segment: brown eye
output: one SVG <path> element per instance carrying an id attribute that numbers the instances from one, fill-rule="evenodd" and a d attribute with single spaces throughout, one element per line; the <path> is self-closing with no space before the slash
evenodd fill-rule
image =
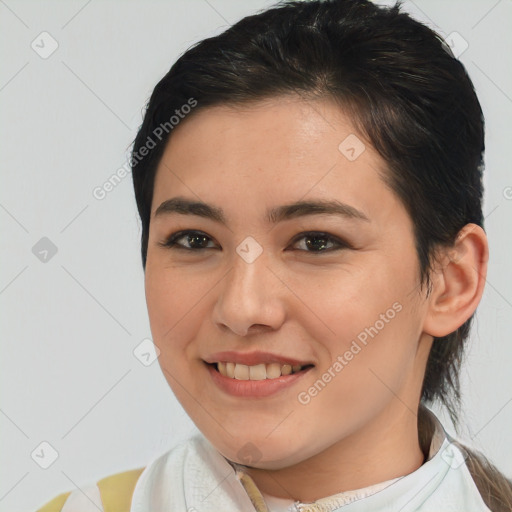
<path id="1" fill-rule="evenodd" d="M 294 246 L 303 241 L 302 248 L 297 249 L 303 252 L 313 253 L 318 253 L 331 252 L 345 248 L 352 248 L 349 244 L 332 235 L 322 232 L 305 232 L 296 237 L 293 243 Z M 188 230 L 176 232 L 158 244 L 164 247 L 173 249 L 177 249 L 194 252 L 215 248 L 216 246 L 208 246 L 209 242 L 213 244 L 212 238 L 200 231 Z"/>
<path id="2" fill-rule="evenodd" d="M 305 252 L 317 253 L 330 252 L 344 248 L 350 248 L 350 245 L 343 241 L 327 233 L 321 232 L 309 232 L 305 233 L 301 233 L 301 236 L 295 239 L 294 244 L 305 239 L 305 243 L 301 245 L 305 249 L 299 249 Z"/>
<path id="3" fill-rule="evenodd" d="M 206 246 L 211 239 L 208 235 L 198 231 L 189 230 L 187 231 L 181 231 L 173 234 L 158 244 L 164 247 L 176 249 L 181 249 L 191 251 L 196 251 L 213 248 Z M 188 246 L 181 243 L 177 243 L 181 240 L 185 240 L 185 243 L 188 243 Z"/>

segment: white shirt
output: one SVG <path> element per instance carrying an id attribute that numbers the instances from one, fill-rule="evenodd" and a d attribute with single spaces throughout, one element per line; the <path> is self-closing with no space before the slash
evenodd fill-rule
<path id="1" fill-rule="evenodd" d="M 432 412 L 428 411 L 436 425 L 427 461 L 415 471 L 407 475 L 362 489 L 343 493 L 321 499 L 312 504 L 306 504 L 267 497 L 267 504 L 248 475 L 244 476 L 243 467 L 229 462 L 200 434 L 183 443 L 152 462 L 143 472 L 137 483 L 130 512 L 220 512 L 262 512 L 266 511 L 277 512 L 281 510 L 299 512 L 491 512 L 484 502 L 471 476 L 463 455 Z M 246 487 L 252 487 L 252 502 Z"/>
<path id="2" fill-rule="evenodd" d="M 244 471 L 244 466 L 230 462 L 219 453 L 203 435 L 198 434 L 183 442 L 152 461 L 141 473 L 134 490 L 130 512 L 347 512 L 491 512 L 484 502 L 471 476 L 463 455 L 432 412 L 428 411 L 436 425 L 427 460 L 422 466 L 410 474 L 357 490 L 344 492 L 317 500 L 313 503 L 303 503 L 269 496 L 260 492 L 253 481 Z M 103 512 L 98 487 L 94 485 L 84 489 L 72 491 L 61 512 Z M 84 499 L 84 492 L 91 499 Z"/>

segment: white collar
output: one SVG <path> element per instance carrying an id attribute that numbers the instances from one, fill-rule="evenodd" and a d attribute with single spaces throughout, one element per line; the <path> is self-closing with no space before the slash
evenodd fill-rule
<path id="1" fill-rule="evenodd" d="M 312 503 L 303 503 L 289 499 L 283 499 L 268 495 L 259 491 L 249 477 L 245 474 L 245 466 L 230 462 L 233 466 L 247 491 L 250 496 L 260 495 L 266 504 L 273 509 L 287 511 L 294 511 L 299 512 L 312 510 L 313 511 L 331 512 L 336 510 L 343 506 L 361 499 L 366 498 L 383 490 L 387 487 L 401 479 L 403 476 L 391 479 L 362 488 L 338 493 L 334 495 L 319 499 Z M 445 440 L 448 436 L 438 418 L 429 410 L 425 407 L 421 406 L 423 411 L 427 418 L 432 424 L 433 432 L 425 462 L 431 460 L 439 450 Z"/>
<path id="2" fill-rule="evenodd" d="M 134 491 L 130 512 L 156 512 L 171 510 L 175 512 L 264 512 L 268 510 L 261 494 L 250 477 L 243 472 L 243 466 L 230 463 L 218 452 L 204 436 L 198 434 L 170 450 L 150 463 L 144 470 L 139 478 Z M 326 508 L 318 501 L 314 504 L 300 504 L 296 510 L 321 512 L 339 510 L 346 512 L 429 512 L 442 509 L 464 510 L 474 512 L 490 512 L 484 503 L 472 479 L 462 454 L 433 413 L 428 411 L 435 427 L 427 460 L 423 465 L 411 474 L 395 479 L 385 488 L 351 502 Z"/>

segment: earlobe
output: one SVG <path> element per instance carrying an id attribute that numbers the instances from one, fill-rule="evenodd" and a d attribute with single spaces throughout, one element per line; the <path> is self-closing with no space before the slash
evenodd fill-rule
<path id="1" fill-rule="evenodd" d="M 467 224 L 459 233 L 454 246 L 443 250 L 438 268 L 434 271 L 432 277 L 433 287 L 424 323 L 424 332 L 435 337 L 443 337 L 453 332 L 465 322 L 475 311 L 482 297 L 486 279 L 489 254 L 487 238 L 483 229 L 475 224 Z"/>

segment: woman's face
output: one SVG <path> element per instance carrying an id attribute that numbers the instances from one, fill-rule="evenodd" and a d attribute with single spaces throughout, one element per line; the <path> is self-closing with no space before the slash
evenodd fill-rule
<path id="1" fill-rule="evenodd" d="M 195 424 L 222 454 L 236 462 L 270 470 L 288 467 L 349 439 L 361 444 L 391 425 L 396 418 L 414 422 L 431 337 L 422 331 L 426 308 L 420 292 L 412 222 L 403 206 L 378 175 L 386 169 L 379 154 L 359 136 L 348 118 L 332 103 L 286 97 L 236 109 L 220 106 L 199 111 L 174 129 L 157 171 L 154 188 L 145 276 L 146 295 L 153 340 L 160 351 L 159 362 L 169 385 Z M 345 204 L 337 212 L 309 206 L 285 208 L 295 202 Z M 190 210 L 172 204 L 160 205 L 174 198 L 208 205 Z M 163 245 L 174 233 L 190 231 L 176 238 L 174 247 Z"/>

